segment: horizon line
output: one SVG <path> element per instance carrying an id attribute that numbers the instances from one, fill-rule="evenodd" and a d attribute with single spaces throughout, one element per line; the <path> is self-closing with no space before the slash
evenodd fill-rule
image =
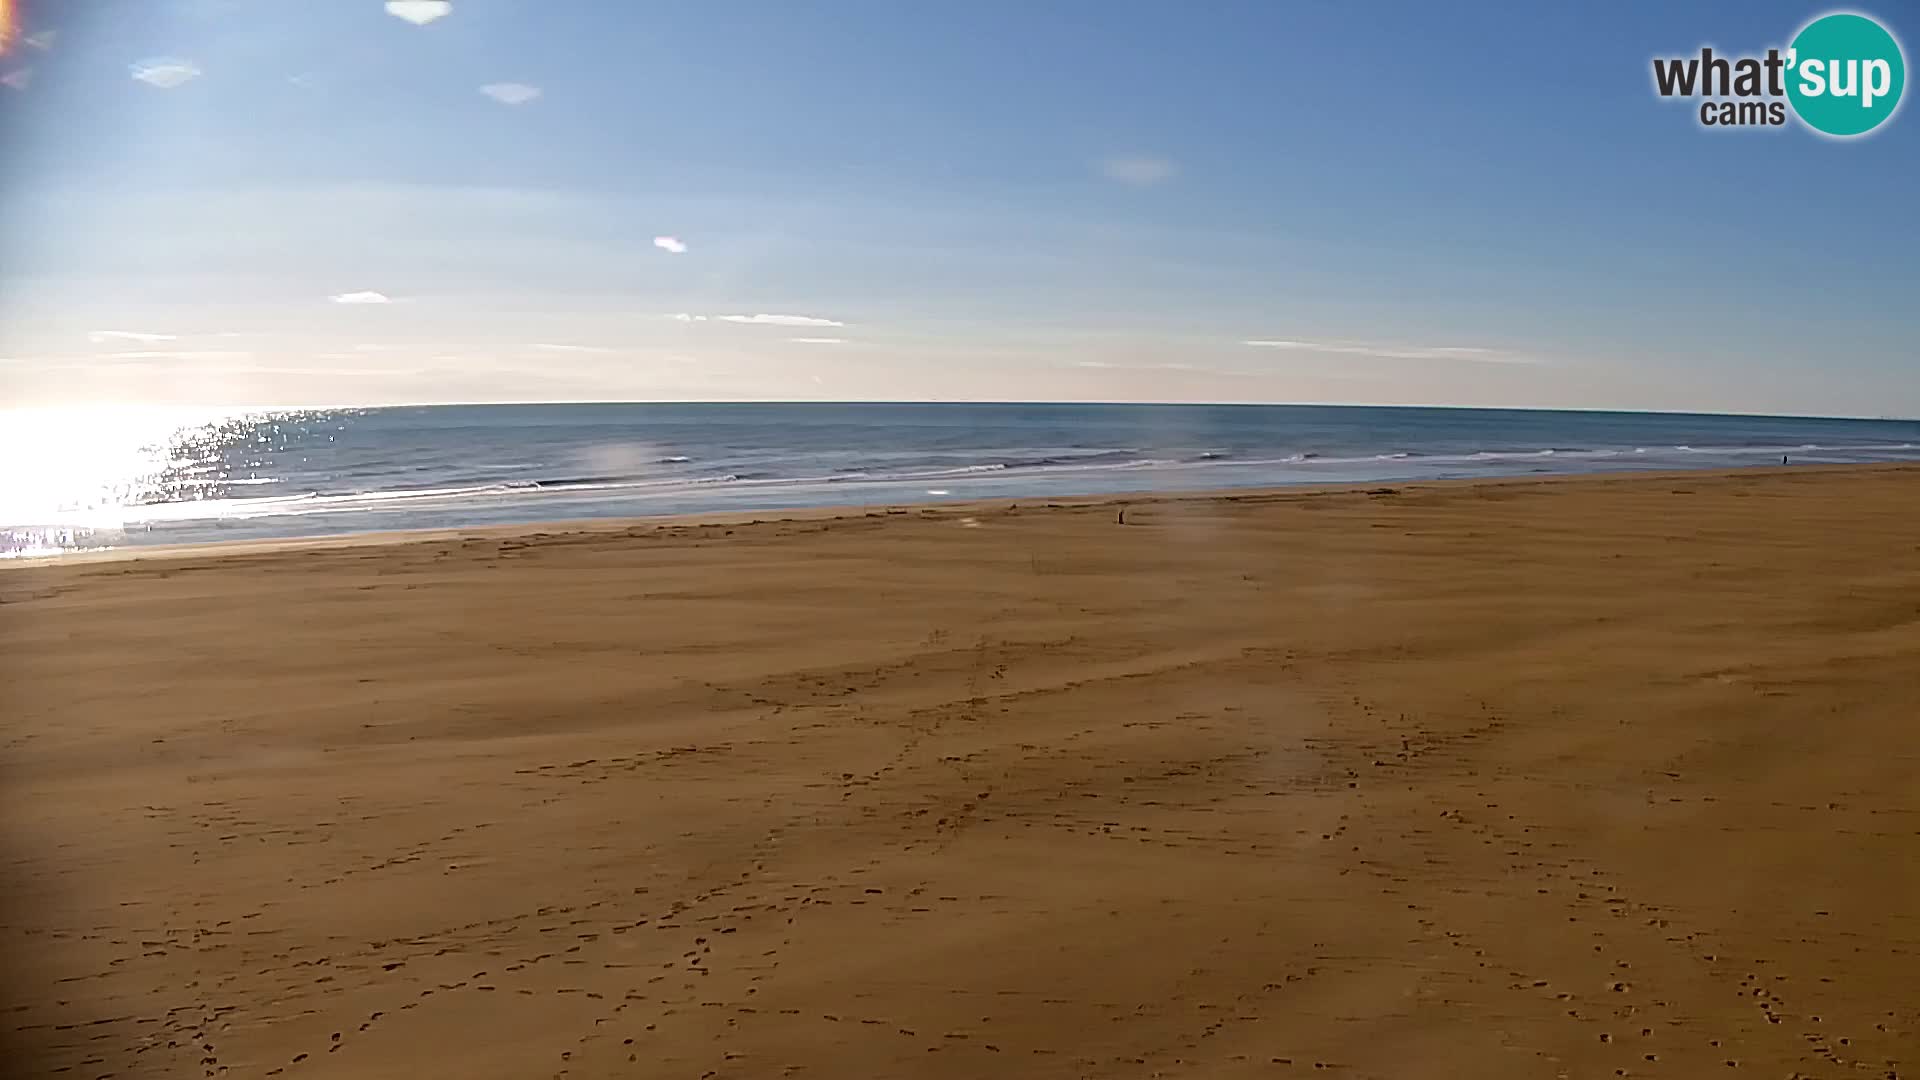
<path id="1" fill-rule="evenodd" d="M 1518 406 L 1304 401 L 1178 401 L 995 399 L 915 399 L 691 398 L 635 399 L 601 399 L 462 400 L 368 404 L 223 404 L 108 401 L 81 403 L 47 403 L 0 406 L 0 412 L 144 408 L 183 411 L 274 412 L 552 406 L 726 406 L 730 405 L 837 406 L 939 406 L 962 407 L 999 406 L 1186 408 L 1317 408 L 1684 416 L 1798 420 L 1829 420 L 1863 422 L 1920 423 L 1920 416 L 1724 411 L 1676 408 L 1624 408 L 1556 406 Z"/>

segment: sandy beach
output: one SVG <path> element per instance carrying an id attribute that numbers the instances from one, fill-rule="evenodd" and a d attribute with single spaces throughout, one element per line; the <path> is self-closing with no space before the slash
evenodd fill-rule
<path id="1" fill-rule="evenodd" d="M 1342 1077 L 1909 1076 L 1920 1056 L 1920 467 L 1862 467 L 927 508 L 754 522 L 652 522 L 193 552 L 0 568 L 6 905 L 0 1049 L 24 1074 L 79 1077 Z"/>

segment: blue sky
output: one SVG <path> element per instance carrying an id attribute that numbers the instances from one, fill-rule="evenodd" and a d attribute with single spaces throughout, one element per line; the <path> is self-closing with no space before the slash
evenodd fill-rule
<path id="1" fill-rule="evenodd" d="M 27 0 L 25 33 L 0 62 L 0 226 L 0 398 L 21 402 L 352 404 L 466 400 L 785 399 L 1241 400 L 1920 414 L 1916 176 L 1920 122 L 1910 108 L 1869 138 L 1838 143 L 1799 128 L 1715 133 L 1651 91 L 1651 56 L 1778 46 L 1823 6 L 1792 4 L 1453 5 L 1073 0 L 958 4 L 461 0 L 389 14 L 381 0 Z M 1889 5 L 1874 13 L 1910 42 L 1913 16 Z"/>

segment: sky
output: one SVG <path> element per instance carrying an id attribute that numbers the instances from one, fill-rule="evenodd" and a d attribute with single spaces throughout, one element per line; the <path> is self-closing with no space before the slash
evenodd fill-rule
<path id="1" fill-rule="evenodd" d="M 1803 128 L 1715 131 L 1652 90 L 1651 57 L 1779 47 L 1825 6 L 1786 3 L 1581 5 L 1087 0 L 905 4 L 886 0 L 566 3 L 528 0 L 0 0 L 15 17 L 0 84 L 0 403 L 338 405 L 531 400 L 1114 400 L 1327 402 L 1920 416 L 1919 116 L 1909 107 L 1868 138 L 1830 141 Z M 1911 43 L 1920 15 L 1890 2 L 1872 13 Z"/>

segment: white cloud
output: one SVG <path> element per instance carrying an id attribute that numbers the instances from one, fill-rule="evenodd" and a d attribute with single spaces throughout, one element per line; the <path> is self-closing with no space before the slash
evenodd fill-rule
<path id="1" fill-rule="evenodd" d="M 680 312 L 661 316 L 667 319 L 684 323 L 718 321 L 739 324 L 807 328 L 836 328 L 848 325 L 842 321 L 816 316 L 785 314 L 729 314 L 711 315 Z M 796 338 L 792 340 L 810 343 L 839 343 L 842 339 L 814 338 Z"/>
<path id="2" fill-rule="evenodd" d="M 452 7 L 450 0 L 386 0 L 385 10 L 391 15 L 416 25 L 425 25 L 451 13 Z"/>
<path id="3" fill-rule="evenodd" d="M 332 302 L 340 304 L 389 304 L 394 302 L 392 298 L 382 292 L 368 290 L 331 295 L 329 298 Z"/>
<path id="4" fill-rule="evenodd" d="M 1155 186 L 1172 178 L 1178 171 L 1177 166 L 1168 159 L 1150 156 L 1116 156 L 1100 162 L 1100 170 L 1108 179 L 1138 187 Z"/>
<path id="5" fill-rule="evenodd" d="M 31 83 L 33 72 L 32 68 L 23 67 L 0 77 L 0 83 L 12 89 L 19 91 L 25 91 Z"/>
<path id="6" fill-rule="evenodd" d="M 682 241 L 676 237 L 666 235 L 653 237 L 653 246 L 674 255 L 685 254 L 688 250 L 688 246 Z"/>
<path id="7" fill-rule="evenodd" d="M 171 89 L 183 85 L 202 74 L 201 70 L 190 61 L 176 58 L 152 58 L 131 65 L 130 71 L 133 78 L 161 89 Z"/>
<path id="8" fill-rule="evenodd" d="M 540 88 L 526 84 L 514 82 L 488 84 L 479 88 L 481 93 L 500 103 L 512 106 L 520 105 L 538 98 L 542 93 Z"/>
<path id="9" fill-rule="evenodd" d="M 720 320 L 734 323 L 801 327 L 841 327 L 847 325 L 841 321 L 811 316 L 775 314 L 755 314 L 753 315 L 721 315 L 716 317 Z"/>
<path id="10" fill-rule="evenodd" d="M 49 29 L 24 37 L 21 42 L 30 47 L 43 51 L 51 48 L 57 38 L 57 30 Z"/>
<path id="11" fill-rule="evenodd" d="M 114 330 L 90 331 L 87 336 L 89 342 L 98 344 L 113 341 L 129 341 L 141 343 L 151 343 L 176 340 L 176 335 L 157 333 Z"/>
<path id="12" fill-rule="evenodd" d="M 1247 346 L 1271 349 L 1365 356 L 1379 358 L 1429 360 L 1456 360 L 1487 363 L 1520 364 L 1541 363 L 1538 358 L 1484 347 L 1393 344 L 1378 344 L 1344 341 L 1327 342 L 1283 339 L 1255 339 L 1242 342 Z"/>
<path id="13" fill-rule="evenodd" d="M 790 342 L 804 344 L 835 345 L 844 344 L 846 339 L 838 337 L 793 337 L 788 339 Z"/>
<path id="14" fill-rule="evenodd" d="M 551 352 L 568 353 L 601 354 L 615 351 L 606 347 L 558 343 L 535 343 L 530 346 L 532 349 Z"/>

